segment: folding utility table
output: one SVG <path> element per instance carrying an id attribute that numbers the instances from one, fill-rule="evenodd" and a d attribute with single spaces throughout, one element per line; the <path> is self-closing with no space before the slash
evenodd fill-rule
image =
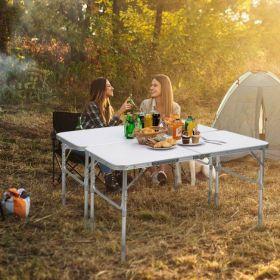
<path id="1" fill-rule="evenodd" d="M 145 168 L 166 163 L 174 163 L 178 164 L 188 160 L 194 160 L 208 158 L 209 162 L 210 172 L 208 198 L 208 203 L 211 203 L 212 189 L 212 170 L 214 161 L 214 167 L 217 173 L 215 183 L 215 205 L 218 206 L 218 180 L 220 169 L 240 178 L 258 184 L 259 197 L 258 216 L 258 226 L 261 226 L 263 222 L 262 198 L 263 194 L 264 170 L 264 156 L 268 143 L 264 141 L 230 132 L 222 130 L 218 130 L 205 127 L 204 132 L 201 128 L 201 134 L 205 139 L 210 140 L 223 141 L 219 144 L 210 143 L 194 146 L 177 146 L 173 149 L 165 150 L 154 150 L 147 146 L 138 144 L 136 139 L 116 142 L 109 145 L 105 143 L 104 144 L 91 146 L 85 149 L 87 161 L 88 165 L 88 157 L 91 156 L 90 201 L 90 214 L 92 225 L 94 222 L 94 193 L 98 194 L 108 202 L 122 212 L 121 256 L 121 260 L 125 262 L 126 252 L 126 228 L 127 206 L 127 191 L 131 184 L 127 185 L 127 170 Z M 106 196 L 97 189 L 95 183 L 95 170 L 94 166 L 99 161 L 114 170 L 123 170 L 123 179 L 121 205 L 119 205 Z M 219 157 L 230 154 L 240 153 L 247 152 L 252 154 L 259 163 L 259 175 L 257 180 L 253 180 L 245 176 L 236 173 L 228 169 L 222 168 Z"/>
<path id="2" fill-rule="evenodd" d="M 66 174 L 82 185 L 84 188 L 84 216 L 86 220 L 88 216 L 88 199 L 89 185 L 88 181 L 89 177 L 89 169 L 84 167 L 84 181 L 80 180 L 77 176 L 69 171 L 66 167 L 66 151 L 74 150 L 84 152 L 87 147 L 92 147 L 97 150 L 98 150 L 99 145 L 104 145 L 109 146 L 117 144 L 117 143 L 135 141 L 133 140 L 127 140 L 124 136 L 124 126 L 112 126 L 114 127 L 109 127 L 94 129 L 89 129 L 73 131 L 58 133 L 56 136 L 58 140 L 62 143 L 62 187 L 62 203 L 65 204 L 66 202 Z M 175 167 L 175 187 L 181 184 L 181 180 L 180 167 L 178 162 L 176 162 Z M 198 129 L 203 134 L 210 131 L 215 131 L 216 129 L 202 125 L 198 125 Z M 88 155 L 86 152 L 85 157 L 85 166 L 88 167 L 89 161 Z"/>

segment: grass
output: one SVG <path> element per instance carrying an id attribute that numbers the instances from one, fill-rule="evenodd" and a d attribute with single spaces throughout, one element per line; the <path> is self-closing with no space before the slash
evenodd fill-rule
<path id="1" fill-rule="evenodd" d="M 127 243 L 127 263 L 120 264 L 120 248 L 121 214 L 99 198 L 96 199 L 96 226 L 93 232 L 85 228 L 83 218 L 83 189 L 68 178 L 67 206 L 63 207 L 61 201 L 60 184 L 52 185 L 51 154 L 51 145 L 49 136 L 51 128 L 51 113 L 10 107 L 0 115 L 0 167 L 1 173 L 0 182 L 1 192 L 12 186 L 23 184 L 31 196 L 31 213 L 28 221 L 21 221 L 10 216 L 5 222 L 0 221 L 0 279 L 191 279 L 280 279 L 280 236 L 279 207 L 280 193 L 278 187 L 279 175 L 279 162 L 267 160 L 265 166 L 264 219 L 264 228 L 256 229 L 258 200 L 257 186 L 246 183 L 226 175 L 220 176 L 219 208 L 207 205 L 208 181 L 200 181 L 195 188 L 185 181 L 183 187 L 177 192 L 172 189 L 171 184 L 164 188 L 153 188 L 146 184 L 141 185 L 128 193 Z M 246 174 L 256 178 L 257 165 L 255 161 L 249 158 L 225 164 L 240 171 L 246 170 Z M 205 124 L 210 124 L 213 119 L 213 111 L 198 114 L 198 119 Z M 119 200 L 119 196 L 115 195 L 114 199 Z"/>

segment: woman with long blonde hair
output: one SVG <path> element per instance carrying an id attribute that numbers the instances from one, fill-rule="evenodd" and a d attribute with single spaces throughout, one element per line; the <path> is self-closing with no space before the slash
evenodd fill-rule
<path id="1" fill-rule="evenodd" d="M 181 110 L 180 106 L 174 101 L 173 92 L 172 86 L 170 78 L 166 75 L 162 74 L 158 74 L 153 76 L 151 85 L 150 90 L 151 98 L 143 100 L 140 106 L 140 110 L 145 113 L 150 113 L 155 111 L 161 114 L 161 118 L 170 117 L 170 115 L 175 114 L 180 116 Z"/>
<path id="2" fill-rule="evenodd" d="M 176 115 L 180 118 L 181 109 L 179 105 L 174 101 L 172 85 L 170 79 L 167 75 L 162 74 L 158 74 L 153 76 L 151 85 L 150 90 L 151 98 L 143 100 L 140 106 L 140 110 L 145 113 L 149 113 L 154 112 L 160 113 L 161 120 L 172 115 Z M 165 165 L 160 165 L 157 169 L 153 168 L 152 171 L 152 180 L 153 184 L 158 185 L 164 185 L 167 181 L 166 168 L 168 167 Z"/>

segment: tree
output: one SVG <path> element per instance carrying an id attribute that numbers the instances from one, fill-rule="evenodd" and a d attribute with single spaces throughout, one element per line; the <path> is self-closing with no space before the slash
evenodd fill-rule
<path id="1" fill-rule="evenodd" d="M 9 9 L 6 0 L 0 0 L 0 52 L 7 54 L 8 52 L 8 42 L 10 38 L 11 33 L 10 24 L 9 13 Z"/>

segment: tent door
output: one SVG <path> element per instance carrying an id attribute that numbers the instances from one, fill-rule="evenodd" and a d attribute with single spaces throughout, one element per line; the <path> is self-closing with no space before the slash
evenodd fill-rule
<path id="1" fill-rule="evenodd" d="M 265 110 L 263 102 L 262 102 L 260 107 L 259 122 L 259 139 L 264 140 L 266 139 L 265 132 L 266 123 L 266 119 Z"/>

